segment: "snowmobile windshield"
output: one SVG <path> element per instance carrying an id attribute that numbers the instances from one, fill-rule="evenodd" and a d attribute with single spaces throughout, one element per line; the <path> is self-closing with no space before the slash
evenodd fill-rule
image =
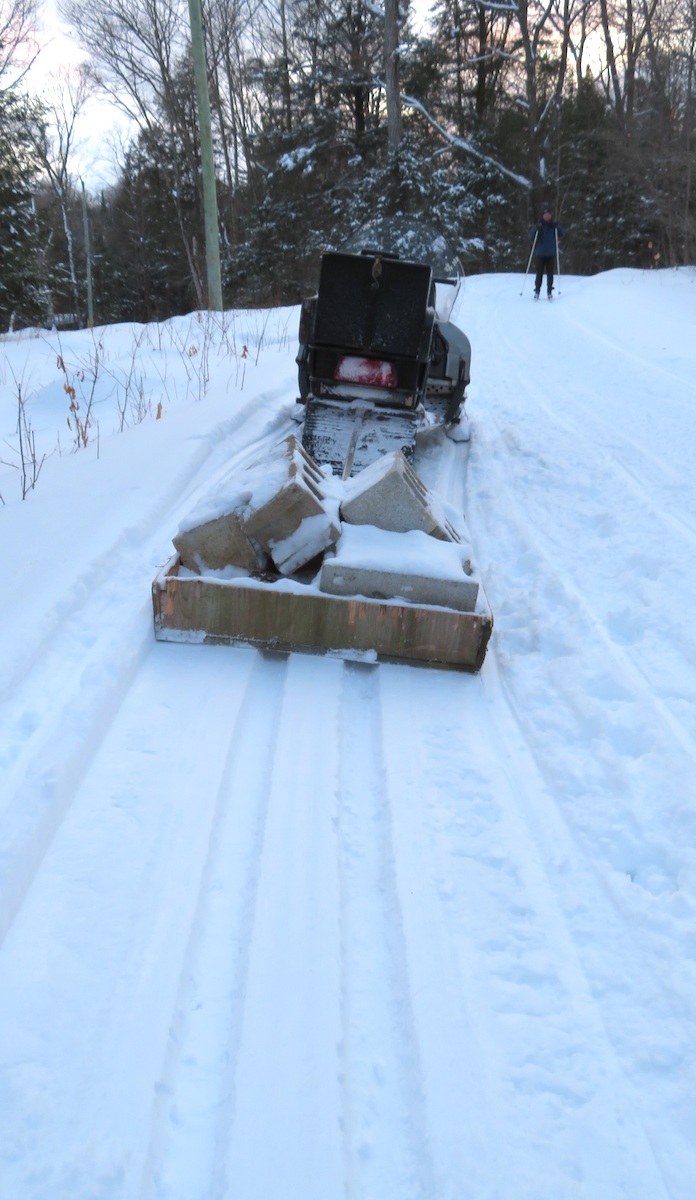
<path id="1" fill-rule="evenodd" d="M 456 300 L 461 286 L 461 276 L 454 279 L 437 279 L 435 287 L 436 293 L 434 306 L 438 319 L 442 322 L 449 321 Z"/>
<path id="2" fill-rule="evenodd" d="M 440 319 L 447 321 L 457 295 L 463 274 L 463 268 L 456 253 L 443 235 L 426 221 L 403 218 L 375 218 L 358 228 L 340 249 L 350 253 L 377 252 L 395 255 L 404 260 L 430 265 L 436 284 L 436 310 Z"/>

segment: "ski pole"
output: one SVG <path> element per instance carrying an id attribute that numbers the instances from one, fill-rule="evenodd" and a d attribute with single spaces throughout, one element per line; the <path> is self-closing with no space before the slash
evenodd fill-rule
<path id="1" fill-rule="evenodd" d="M 561 276 L 560 265 L 560 256 L 558 234 L 558 229 L 554 230 L 556 249 L 556 257 L 557 277 L 559 286 L 558 287 L 558 295 L 561 296 L 560 281 Z"/>
<path id="2" fill-rule="evenodd" d="M 519 296 L 522 296 L 524 291 L 524 285 L 526 281 L 526 278 L 530 268 L 536 245 L 538 237 L 538 230 L 536 230 L 530 253 L 528 262 L 523 281 L 523 286 Z"/>

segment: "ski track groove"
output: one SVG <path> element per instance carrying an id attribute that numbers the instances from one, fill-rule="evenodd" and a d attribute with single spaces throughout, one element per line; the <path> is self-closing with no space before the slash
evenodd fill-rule
<path id="1" fill-rule="evenodd" d="M 610 349 L 612 358 L 619 354 L 626 358 L 632 365 L 638 364 L 642 372 L 654 375 L 661 375 L 688 390 L 696 393 L 696 385 L 693 380 L 678 374 L 662 366 L 653 358 L 645 358 L 631 350 L 628 350 L 622 342 L 608 335 L 606 330 L 600 332 L 597 327 L 590 327 L 576 315 L 571 308 L 565 305 L 564 319 L 567 323 L 575 326 L 581 333 L 595 342 L 606 346 Z"/>
<path id="2" fill-rule="evenodd" d="M 198 900 L 181 969 L 167 1048 L 150 1122 L 149 1145 L 139 1191 L 142 1200 L 161 1197 L 225 1196 L 225 1145 L 235 1118 L 235 1071 L 243 1031 L 245 994 L 267 816 L 272 788 L 273 750 L 279 727 L 287 669 L 286 661 L 249 650 L 250 667 L 244 690 L 232 697 L 236 706 L 229 743 L 215 801 L 206 862 L 198 886 Z M 245 746 L 253 742 L 259 752 L 253 756 L 245 755 Z"/>
<path id="3" fill-rule="evenodd" d="M 346 663 L 343 688 L 340 751 L 341 775 L 338 817 L 340 896 L 340 935 L 342 955 L 342 1121 L 346 1200 L 378 1200 L 391 1192 L 406 1200 L 431 1200 L 435 1196 L 434 1171 L 429 1150 L 418 1046 L 410 1000 L 411 987 L 406 960 L 403 923 L 396 884 L 389 787 L 382 744 L 379 684 L 374 668 Z"/>
<path id="4" fill-rule="evenodd" d="M 244 1030 L 234 1071 L 236 1098 L 233 1123 L 226 1150 L 226 1196 L 241 1195 L 247 1200 L 264 1200 L 276 1192 L 280 1178 L 286 1200 L 322 1200 L 333 1193 L 341 1176 L 340 1093 L 340 1036 L 339 888 L 336 822 L 338 783 L 338 738 L 342 661 L 336 658 L 290 655 L 279 728 L 273 752 L 273 776 L 245 994 Z"/>
<path id="5" fill-rule="evenodd" d="M 687 539 L 690 545 L 696 545 L 696 526 L 664 508 L 654 509 L 654 488 L 650 488 L 640 481 L 633 468 L 627 465 L 616 446 L 607 443 L 608 448 L 600 446 L 593 440 L 592 449 L 595 456 L 616 471 L 620 471 L 629 489 L 653 515 Z M 524 390 L 529 399 L 543 412 L 549 420 L 581 442 L 588 442 L 586 427 L 559 414 L 558 410 L 551 407 L 541 400 L 535 390 L 527 386 Z M 656 468 L 655 474 L 664 489 L 666 479 L 673 478 L 675 490 L 679 482 L 676 476 L 666 461 L 654 453 L 648 454 L 640 444 L 625 434 L 621 440 L 623 445 L 630 447 L 633 457 L 640 457 L 652 468 Z M 576 397 L 586 416 L 591 417 L 593 428 L 604 428 L 614 437 L 615 429 L 588 404 Z"/>
<path id="6" fill-rule="evenodd" d="M 593 845 L 583 811 L 572 801 L 582 782 L 559 774 L 548 757 L 543 732 L 534 727 L 534 692 L 529 693 L 523 663 L 515 653 L 515 640 L 505 632 L 511 604 L 493 600 L 498 622 L 481 678 L 486 687 L 497 677 L 499 694 L 505 702 L 500 711 L 507 711 L 551 796 L 557 797 L 553 808 L 569 836 L 579 862 L 586 861 L 590 869 L 590 891 L 599 907 L 596 922 L 614 941 L 617 964 L 624 952 L 623 933 L 627 910 L 633 916 L 631 955 L 624 987 L 617 991 L 617 980 L 599 977 L 587 947 L 593 945 L 592 925 L 579 919 L 569 900 L 564 870 L 557 882 L 557 901 L 576 931 L 580 961 L 597 1001 L 608 1037 L 624 1070 L 631 1065 L 634 1086 L 644 1067 L 632 1069 L 634 1061 L 650 1064 L 652 1054 L 659 1061 L 659 1032 L 652 1046 L 636 1045 L 621 1023 L 626 988 L 643 989 L 645 963 L 652 963 L 651 988 L 653 1009 L 691 1027 L 695 1018 L 693 998 L 695 983 L 690 964 L 686 963 L 683 985 L 675 991 L 660 970 L 662 921 L 667 918 L 662 908 L 652 904 L 654 886 L 659 902 L 663 887 L 669 887 L 669 863 L 661 862 L 660 851 L 646 835 L 639 804 L 632 804 L 625 836 L 616 848 Z M 516 504 L 500 500 L 507 517 L 503 538 L 519 545 L 517 557 L 525 572 L 533 562 L 533 578 L 527 586 L 546 595 L 557 589 L 558 570 L 551 551 L 542 551 L 533 531 L 537 525 L 528 505 L 521 472 L 510 472 L 510 464 L 495 454 L 494 439 L 488 438 L 480 456 L 477 441 L 477 424 L 473 422 L 475 501 L 468 517 L 473 542 L 494 557 L 500 526 L 484 512 L 490 499 L 515 490 Z M 650 664 L 638 661 L 632 648 L 617 645 L 605 623 L 587 602 L 581 588 L 572 584 L 572 571 L 565 571 L 561 589 L 565 596 L 570 581 L 571 613 L 564 600 L 564 621 L 576 628 L 578 611 L 583 613 L 594 636 L 599 635 L 606 650 L 606 669 L 602 681 L 588 680 L 591 696 L 636 696 L 645 713 L 643 723 L 646 729 L 661 728 L 687 758 L 682 773 L 686 791 L 693 776 L 694 738 L 682 718 L 657 696 L 647 671 Z M 585 708 L 578 708 L 578 683 L 564 672 L 562 639 L 554 646 L 554 630 L 542 631 L 541 655 L 547 659 L 546 686 L 559 695 L 559 713 L 568 706 L 567 730 L 582 731 L 589 717 Z M 611 753 L 601 758 L 593 744 L 588 743 L 588 760 L 596 777 L 592 783 L 599 803 L 601 795 L 622 795 Z M 614 749 L 629 768 L 633 759 L 650 750 L 650 737 L 644 746 L 620 745 L 620 705 L 609 705 L 603 717 L 602 736 L 619 737 Z M 666 821 L 683 825 L 682 838 L 691 846 L 694 832 L 689 816 L 690 808 L 664 797 Z M 662 1159 L 655 1158 L 667 1195 L 687 1198 L 668 1170 L 669 1153 L 663 1151 Z M 564 421 L 543 402 L 521 371 L 518 376 L 532 408 L 539 408 L 561 427 Z M 492 426 L 503 429 L 492 404 L 486 411 L 482 434 Z M 525 582 L 525 576 L 498 582 L 497 591 L 515 586 L 515 594 Z M 685 1071 L 690 1052 L 685 1040 L 674 1060 Z M 644 883 L 626 885 L 632 858 Z M 598 451 L 575 425 L 570 431 L 587 446 L 590 457 Z M 537 823 L 535 846 L 543 844 L 544 821 Z M 650 882 L 651 861 L 657 872 L 657 885 Z M 650 1118 L 643 1121 L 645 1136 L 649 1142 Z M 550 864 L 557 860 L 554 846 L 549 846 Z M 509 521 L 513 513 L 518 513 L 511 535 Z M 642 498 L 650 495 L 646 488 L 636 488 Z M 673 1103 L 667 1088 L 664 1104 Z M 482 567 L 486 560 L 480 552 L 477 558 Z M 678 530 L 691 536 L 689 527 Z M 513 553 L 505 561 L 514 562 Z M 645 815 L 653 822 L 653 812 Z M 660 636 L 670 638 L 663 629 Z"/>
<path id="7" fill-rule="evenodd" d="M 338 855 L 336 843 L 339 702 L 342 660 L 260 654 L 249 697 L 242 704 L 237 728 L 227 753 L 206 869 L 175 1008 L 175 1035 L 165 1060 L 163 1090 L 154 1112 L 140 1196 L 186 1200 L 201 1193 L 214 1200 L 237 1195 L 263 1200 L 273 1192 L 273 1178 L 283 1177 L 286 1197 L 323 1200 L 340 1176 L 340 1134 L 338 1123 L 340 1008 L 336 945 L 338 934 Z M 254 757 L 245 753 L 245 745 L 258 743 L 262 744 Z M 256 1151 L 261 1140 L 269 1145 L 261 1161 Z"/>
<path id="8" fill-rule="evenodd" d="M 133 627 L 125 630 L 128 641 L 108 644 L 113 660 L 103 660 L 93 671 L 92 687 L 81 693 L 81 684 L 89 667 L 75 673 L 74 684 L 60 699 L 60 707 L 41 722 L 39 734 L 26 752 L 27 764 L 22 766 L 21 776 L 3 796 L 2 807 L 12 808 L 14 814 L 10 835 L 0 834 L 0 946 L 4 940 L 79 787 L 151 648 L 151 634 Z M 101 673 L 106 665 L 115 667 L 106 677 Z"/>
<path id="9" fill-rule="evenodd" d="M 644 710 L 642 723 L 646 731 L 645 744 L 621 745 L 621 714 L 606 708 L 602 718 L 602 726 L 593 734 L 606 740 L 608 750 L 614 745 L 619 757 L 631 762 L 650 749 L 661 728 L 687 758 L 683 768 L 684 782 L 693 777 L 693 762 L 696 755 L 696 742 L 689 728 L 657 695 L 646 672 L 631 650 L 617 645 L 578 587 L 573 585 L 569 573 L 563 576 L 564 622 L 577 625 L 579 613 L 589 629 L 588 638 L 600 639 L 605 651 L 605 668 L 601 681 L 592 681 L 596 696 L 627 695 Z M 514 670 L 515 648 L 514 636 L 508 648 L 502 628 L 505 616 L 502 606 L 499 610 L 498 633 L 489 649 L 491 660 L 497 660 L 508 707 L 523 731 L 542 775 L 556 792 L 572 795 L 578 789 L 574 780 L 558 776 L 537 731 L 522 678 L 518 681 Z M 569 714 L 568 727 L 582 730 L 583 719 L 588 720 L 588 714 L 578 710 L 577 680 L 568 679 L 563 667 L 563 643 L 555 645 L 553 631 L 542 632 L 541 653 L 546 657 L 550 674 L 547 684 L 557 694 L 559 715 L 565 706 Z M 535 587 L 549 592 L 556 584 L 557 570 L 553 559 L 533 534 L 534 522 L 526 519 L 523 508 L 514 522 L 512 535 L 508 523 L 504 534 L 517 544 L 519 560 L 532 556 L 535 566 Z M 597 777 L 593 787 L 600 788 L 601 772 L 605 773 L 604 791 L 610 795 L 616 784 L 610 773 L 610 757 L 602 762 L 595 747 L 587 743 Z M 630 846 L 647 845 L 639 807 L 634 805 L 631 812 Z M 694 832 L 687 808 L 679 812 L 684 837 L 691 843 Z M 614 906 L 623 902 L 605 873 L 598 877 L 601 887 L 611 892 Z M 609 864 L 621 872 L 621 859 L 631 852 L 624 848 L 609 855 Z M 488 553 L 494 552 L 494 538 L 487 538 Z M 506 505 L 505 512 L 514 512 L 513 505 Z M 497 423 L 495 417 L 489 417 L 489 423 Z M 653 852 L 659 860 L 659 851 L 654 847 Z M 569 613 L 566 598 L 572 602 Z M 544 648 L 544 635 L 550 644 Z M 665 801 L 669 815 L 669 797 Z M 622 869 L 628 871 L 628 861 Z"/>

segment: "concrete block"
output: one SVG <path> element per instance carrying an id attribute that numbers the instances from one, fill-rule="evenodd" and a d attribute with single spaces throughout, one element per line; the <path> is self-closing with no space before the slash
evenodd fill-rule
<path id="1" fill-rule="evenodd" d="M 437 500 L 421 481 L 400 450 L 382 456 L 347 483 L 340 510 L 341 518 L 349 524 L 368 525 L 395 532 L 419 530 L 442 541 L 460 541 L 459 536 L 444 514 Z"/>
<path id="2" fill-rule="evenodd" d="M 376 600 L 401 599 L 416 604 L 436 605 L 462 612 L 475 612 L 479 589 L 478 581 L 469 574 L 471 567 L 462 547 L 457 544 L 435 541 L 421 531 L 409 531 L 401 534 L 365 527 L 360 529 L 344 526 L 343 535 L 337 545 L 335 554 L 325 556 L 320 572 L 319 587 L 323 593 L 340 596 L 361 596 Z"/>
<path id="3" fill-rule="evenodd" d="M 341 533 L 336 502 L 325 496 L 323 489 L 323 473 L 294 436 L 290 436 L 281 445 L 269 468 L 267 486 L 255 488 L 245 511 L 242 523 L 243 533 L 267 550 L 281 574 L 292 574 L 336 542 Z M 258 473 L 259 463 L 253 469 Z"/>
<path id="4" fill-rule="evenodd" d="M 369 599 L 402 599 L 411 603 L 440 606 L 462 612 L 475 612 L 478 596 L 478 583 L 465 575 L 462 569 L 461 580 L 436 578 L 413 574 L 381 570 L 376 568 L 354 567 L 339 563 L 327 557 L 322 564 L 320 580 L 320 590 L 325 593 L 340 596 L 363 596 Z"/>
<path id="5" fill-rule="evenodd" d="M 172 540 L 184 567 L 199 574 L 206 569 L 217 570 L 231 565 L 253 572 L 266 564 L 265 556 L 252 543 L 242 528 L 239 514 L 233 511 L 213 518 L 184 531 L 180 531 Z"/>

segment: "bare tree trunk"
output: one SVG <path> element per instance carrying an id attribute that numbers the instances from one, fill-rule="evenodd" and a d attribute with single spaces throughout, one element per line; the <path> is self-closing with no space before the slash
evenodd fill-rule
<path id="1" fill-rule="evenodd" d="M 285 132 L 291 133 L 293 125 L 292 114 L 292 102 L 290 78 L 290 65 L 287 26 L 287 11 L 286 0 L 280 0 L 280 14 L 282 49 L 281 63 L 282 67 L 282 78 L 281 83 L 285 117 Z"/>
<path id="2" fill-rule="evenodd" d="M 683 223 L 685 232 L 683 258 L 684 263 L 692 262 L 696 251 L 696 220 L 692 214 L 691 203 L 693 167 L 692 134 L 694 80 L 696 51 L 696 4 L 691 2 L 691 33 L 688 57 L 686 93 L 684 111 L 684 145 L 686 167 L 683 212 Z"/>
<path id="3" fill-rule="evenodd" d="M 477 9 L 478 43 L 477 50 L 476 79 L 476 93 L 475 106 L 476 116 L 479 123 L 483 120 L 486 107 L 486 92 L 488 47 L 488 18 L 486 9 L 484 5 L 478 4 Z M 459 131 L 461 135 L 464 131 L 463 127 L 460 120 Z"/>
<path id="4" fill-rule="evenodd" d="M 93 88 L 84 70 L 76 71 L 59 71 L 53 80 L 49 80 L 45 95 L 45 111 L 49 119 L 48 125 L 33 129 L 32 140 L 41 165 L 59 206 L 66 247 L 73 308 L 79 327 L 83 326 L 82 305 L 74 252 L 74 239 L 70 221 L 70 201 L 74 190 L 70 170 L 74 148 L 76 122 Z"/>
<path id="5" fill-rule="evenodd" d="M 400 147 L 402 136 L 402 116 L 399 83 L 399 0 L 385 0 L 384 48 L 385 77 L 387 116 L 388 150 L 390 155 L 397 156 Z"/>
<path id="6" fill-rule="evenodd" d="M 622 121 L 625 115 L 624 100 L 615 55 L 612 37 L 610 17 L 606 0 L 600 0 L 601 21 L 604 37 L 604 48 L 606 56 L 607 68 L 616 112 Z"/>
<path id="7" fill-rule="evenodd" d="M 155 153 L 162 142 L 163 125 L 168 134 L 171 152 L 168 159 L 162 154 L 160 164 L 167 175 L 172 176 L 171 190 L 184 250 L 191 272 L 191 280 L 200 306 L 204 307 L 200 272 L 193 247 L 194 232 L 188 232 L 180 199 L 190 180 L 196 193 L 198 214 L 204 214 L 196 121 L 190 106 L 191 95 L 179 85 L 188 33 L 183 6 L 175 0 L 91 0 L 88 5 L 79 0 L 63 0 L 62 12 L 76 31 L 83 47 L 89 51 L 99 71 L 99 80 L 116 105 L 137 123 L 141 130 L 153 133 L 152 144 Z"/>
<path id="8" fill-rule="evenodd" d="M 529 7 L 528 0 L 519 0 L 517 13 L 524 59 L 525 96 L 529 165 L 530 173 L 537 190 L 543 177 L 542 157 L 538 134 L 538 101 L 536 67 L 537 60 L 536 49 L 536 35 L 531 32 L 529 21 Z"/>

